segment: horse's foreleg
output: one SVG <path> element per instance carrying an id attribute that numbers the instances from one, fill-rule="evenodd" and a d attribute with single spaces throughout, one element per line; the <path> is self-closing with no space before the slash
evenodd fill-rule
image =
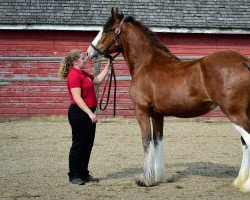
<path id="1" fill-rule="evenodd" d="M 155 150 L 155 181 L 159 183 L 161 182 L 165 182 L 166 181 L 165 164 L 164 160 L 163 141 L 163 121 L 164 117 L 162 115 L 161 117 L 153 118 L 152 117 L 153 131 L 153 135 Z"/>
<path id="2" fill-rule="evenodd" d="M 137 108 L 136 111 L 136 117 L 139 123 L 141 129 L 143 148 L 144 146 L 144 167 L 143 174 L 138 178 L 137 183 L 140 186 L 151 186 L 155 185 L 155 164 L 154 166 L 155 160 L 155 150 L 154 145 L 152 139 L 150 122 L 150 118 L 148 114 Z"/>

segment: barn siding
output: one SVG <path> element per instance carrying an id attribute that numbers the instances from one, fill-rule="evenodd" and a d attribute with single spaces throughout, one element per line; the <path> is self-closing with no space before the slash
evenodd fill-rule
<path id="1" fill-rule="evenodd" d="M 0 60 L 0 108 L 1 118 L 20 117 L 27 117 L 41 115 L 66 115 L 69 104 L 69 99 L 66 86 L 64 82 L 58 80 L 58 76 L 59 60 L 42 59 L 32 61 L 26 60 Z M 86 51 L 88 46 L 95 36 L 97 32 L 65 31 L 31 31 L 24 30 L 20 31 L 7 31 L 2 30 L 0 33 L 0 57 L 38 57 L 42 58 L 59 57 L 63 56 L 72 49 L 81 49 Z M 160 33 L 158 35 L 162 42 L 177 56 L 204 56 L 219 50 L 223 50 L 228 49 L 237 51 L 243 54 L 250 55 L 250 35 L 240 35 L 196 34 L 182 34 Z M 124 61 L 115 61 L 115 71 L 118 78 L 119 78 L 117 92 L 117 116 L 127 117 L 134 116 L 133 105 L 128 94 L 130 82 L 126 80 L 129 76 L 129 71 Z M 110 105 L 106 111 L 99 111 L 99 115 L 103 117 L 112 117 L 113 99 L 111 93 Z M 218 109 L 202 117 L 212 118 L 220 118 L 225 116 Z M 93 74 L 93 64 L 88 62 L 87 71 Z M 103 83 L 100 87 L 100 95 L 103 90 Z"/>

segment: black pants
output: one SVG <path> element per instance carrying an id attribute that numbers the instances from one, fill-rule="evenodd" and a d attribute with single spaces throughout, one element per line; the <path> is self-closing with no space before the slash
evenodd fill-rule
<path id="1" fill-rule="evenodd" d="M 76 104 L 71 104 L 68 111 L 68 119 L 72 129 L 72 144 L 69 155 L 69 172 L 68 174 L 70 179 L 74 178 L 79 177 L 84 179 L 89 176 L 88 166 L 92 148 L 93 146 L 95 136 L 96 124 L 93 124 L 91 120 L 87 114 Z M 95 109 L 96 108 L 90 108 L 94 113 Z"/>

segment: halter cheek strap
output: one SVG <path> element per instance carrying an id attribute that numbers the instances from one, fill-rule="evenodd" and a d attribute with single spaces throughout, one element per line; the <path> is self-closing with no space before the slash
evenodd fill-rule
<path id="1" fill-rule="evenodd" d="M 122 26 L 127 17 L 123 17 L 123 18 L 120 23 L 118 29 L 117 27 L 115 31 L 116 35 L 120 35 Z"/>

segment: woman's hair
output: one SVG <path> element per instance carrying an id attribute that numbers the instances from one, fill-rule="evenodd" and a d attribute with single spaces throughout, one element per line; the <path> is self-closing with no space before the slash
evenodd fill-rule
<path id="1" fill-rule="evenodd" d="M 60 77 L 60 78 L 65 79 L 66 79 L 69 73 L 70 68 L 74 66 L 74 62 L 78 60 L 83 52 L 80 50 L 73 50 L 69 52 L 67 56 L 63 59 L 60 65 L 59 73 Z"/>

